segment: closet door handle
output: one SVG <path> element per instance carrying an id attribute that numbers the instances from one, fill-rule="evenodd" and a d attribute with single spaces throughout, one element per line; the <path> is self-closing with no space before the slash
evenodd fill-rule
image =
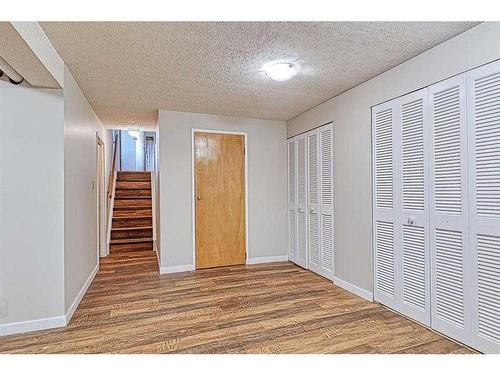
<path id="1" fill-rule="evenodd" d="M 312 208 L 310 208 L 309 211 L 311 213 L 315 213 L 315 210 Z"/>

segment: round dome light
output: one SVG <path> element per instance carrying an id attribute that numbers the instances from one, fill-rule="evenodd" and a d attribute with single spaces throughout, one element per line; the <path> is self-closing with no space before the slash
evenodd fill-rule
<path id="1" fill-rule="evenodd" d="M 289 80 L 297 74 L 299 69 L 295 64 L 286 62 L 278 62 L 276 63 L 268 64 L 262 68 L 266 75 L 273 80 L 281 82 Z"/>

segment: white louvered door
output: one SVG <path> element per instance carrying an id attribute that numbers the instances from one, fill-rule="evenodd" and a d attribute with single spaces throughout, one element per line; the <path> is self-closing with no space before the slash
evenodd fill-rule
<path id="1" fill-rule="evenodd" d="M 471 288 L 472 306 L 471 316 L 472 326 L 472 346 L 488 353 L 500 353 L 500 61 L 467 72 L 468 151 L 469 169 L 469 212 L 472 289 Z"/>
<path id="2" fill-rule="evenodd" d="M 487 353 L 500 353 L 500 60 L 443 81 L 424 89 L 372 108 L 373 172 L 374 293 L 375 300 L 472 347 Z"/>
<path id="3" fill-rule="evenodd" d="M 288 141 L 288 230 L 288 239 L 289 259 L 294 262 L 296 261 L 297 251 L 297 143 L 295 138 L 293 138 Z"/>
<path id="4" fill-rule="evenodd" d="M 375 300 L 425 324 L 430 324 L 429 239 L 428 198 L 428 141 L 426 91 L 425 89 L 372 108 L 374 210 L 374 246 L 375 282 L 374 295 Z"/>
<path id="5" fill-rule="evenodd" d="M 333 125 L 329 124 L 319 128 L 319 173 L 320 201 L 319 210 L 313 210 L 319 212 L 321 225 L 320 230 L 320 274 L 325 277 L 333 281 L 334 275 L 334 185 L 333 162 Z"/>
<path id="6" fill-rule="evenodd" d="M 395 183 L 396 166 L 394 161 L 395 153 L 395 133 L 394 129 L 395 109 L 394 102 L 389 102 L 372 108 L 373 170 L 373 188 L 374 256 L 374 299 L 391 308 L 397 309 L 397 299 L 396 282 L 397 278 L 396 251 L 396 230 L 397 222 L 396 218 Z"/>
<path id="7" fill-rule="evenodd" d="M 307 141 L 305 135 L 297 136 L 297 209 L 296 213 L 297 217 L 297 249 L 295 263 L 307 269 L 307 248 L 308 244 L 307 231 L 307 165 Z"/>
<path id="8" fill-rule="evenodd" d="M 398 149 L 396 159 L 396 195 L 398 203 L 398 221 L 396 254 L 398 262 L 399 310 L 410 317 L 426 325 L 430 325 L 430 278 L 428 198 L 428 155 L 427 90 L 423 89 L 400 98 L 397 102 L 395 130 Z"/>
<path id="9" fill-rule="evenodd" d="M 467 159 L 466 92 L 465 73 L 432 86 L 428 90 L 430 118 L 430 142 L 431 146 L 430 175 L 430 238 L 431 260 L 431 307 L 432 311 L 431 326 L 435 329 L 463 342 L 470 337 L 470 302 L 468 288 L 470 280 L 469 256 Z"/>
<path id="10" fill-rule="evenodd" d="M 320 273 L 321 232 L 320 227 L 320 176 L 319 166 L 320 162 L 319 153 L 320 148 L 319 141 L 319 134 L 318 130 L 314 130 L 306 134 L 307 144 L 307 170 L 308 192 L 307 196 L 308 202 L 307 206 L 308 228 L 308 268 L 316 273 Z"/>

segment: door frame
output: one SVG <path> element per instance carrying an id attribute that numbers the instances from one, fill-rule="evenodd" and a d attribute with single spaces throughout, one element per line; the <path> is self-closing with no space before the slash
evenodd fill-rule
<path id="1" fill-rule="evenodd" d="M 97 253 L 98 265 L 99 263 L 99 258 L 108 255 L 107 243 L 106 238 L 107 233 L 106 226 L 106 222 L 107 218 L 106 211 L 107 204 L 105 184 L 106 178 L 106 146 L 97 131 L 96 133 L 96 174 L 95 185 L 97 208 L 96 206 L 97 218 Z M 101 161 L 102 175 L 98 177 L 100 168 L 99 163 L 100 159 L 99 154 L 99 147 L 102 147 L 102 159 Z"/>
<path id="2" fill-rule="evenodd" d="M 245 182 L 244 186 L 245 192 L 245 250 L 246 258 L 245 263 L 248 264 L 249 255 L 248 204 L 248 155 L 247 132 L 231 131 L 226 130 L 208 129 L 192 128 L 191 131 L 191 194 L 192 218 L 192 253 L 193 269 L 196 269 L 196 219 L 195 186 L 195 164 L 194 145 L 195 133 L 209 133 L 216 134 L 239 135 L 244 137 L 244 156 Z"/>

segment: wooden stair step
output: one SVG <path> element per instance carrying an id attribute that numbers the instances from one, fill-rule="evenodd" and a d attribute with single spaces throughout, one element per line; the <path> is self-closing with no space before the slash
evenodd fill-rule
<path id="1" fill-rule="evenodd" d="M 153 234 L 153 230 L 151 226 L 150 228 L 144 229 L 132 228 L 124 230 L 123 228 L 117 228 L 111 231 L 111 240 L 132 240 L 148 238 L 152 238 Z"/>
<path id="2" fill-rule="evenodd" d="M 120 180 L 134 180 L 141 179 L 143 180 L 152 178 L 151 177 L 151 172 L 141 171 L 119 171 L 117 174 L 117 178 Z"/>
<path id="3" fill-rule="evenodd" d="M 133 199 L 146 200 L 150 200 L 153 198 L 150 196 L 139 196 L 141 195 L 135 196 L 116 196 L 115 194 L 115 200 L 126 200 Z"/>
<path id="4" fill-rule="evenodd" d="M 127 243 L 120 243 L 110 244 L 110 253 L 119 253 L 133 251 L 152 251 L 153 249 L 153 244 L 152 240 L 147 242 Z"/>
<path id="5" fill-rule="evenodd" d="M 149 199 L 152 195 L 150 189 L 115 189 L 115 198 L 121 198 L 134 196 L 132 197 L 149 197 Z"/>
<path id="6" fill-rule="evenodd" d="M 117 178 L 116 181 L 125 182 L 150 182 L 152 181 L 148 178 L 136 178 L 132 180 L 120 178 Z"/>
<path id="7" fill-rule="evenodd" d="M 114 206 L 114 210 L 126 210 L 143 209 L 152 209 L 152 206 L 150 205 L 148 206 Z"/>
<path id="8" fill-rule="evenodd" d="M 151 190 L 151 182 L 149 181 L 125 181 L 117 180 L 116 185 L 116 189 L 131 190 L 135 189 L 140 190 Z"/>
<path id="9" fill-rule="evenodd" d="M 111 228 L 112 231 L 122 231 L 139 230 L 146 230 L 151 229 L 152 231 L 153 227 L 151 226 L 145 226 L 141 227 L 132 227 L 116 228 Z"/>
<path id="10" fill-rule="evenodd" d="M 148 238 L 142 238 L 124 239 L 120 239 L 112 240 L 111 239 L 110 244 L 116 244 L 133 243 L 148 242 L 152 242 L 154 238 L 150 237 L 146 237 Z"/>
<path id="11" fill-rule="evenodd" d="M 125 206 L 130 207 L 152 207 L 152 202 L 151 198 L 131 199 L 130 197 L 129 199 L 115 198 L 114 204 L 114 208 L 120 208 Z"/>
<path id="12" fill-rule="evenodd" d="M 113 212 L 113 218 L 132 217 L 145 216 L 152 217 L 152 210 L 151 208 L 139 207 L 133 207 L 128 209 L 123 207 L 119 208 L 121 209 L 115 210 Z"/>
<path id="13" fill-rule="evenodd" d="M 143 215 L 141 216 L 119 216 L 111 218 L 114 220 L 119 220 L 140 219 L 152 219 L 152 215 Z"/>
<path id="14" fill-rule="evenodd" d="M 142 216 L 137 218 L 135 217 L 125 217 L 127 218 L 117 217 L 119 218 L 114 217 L 112 221 L 112 229 L 117 228 L 115 229 L 122 228 L 137 228 L 152 227 L 153 221 L 151 216 L 147 217 Z"/>

